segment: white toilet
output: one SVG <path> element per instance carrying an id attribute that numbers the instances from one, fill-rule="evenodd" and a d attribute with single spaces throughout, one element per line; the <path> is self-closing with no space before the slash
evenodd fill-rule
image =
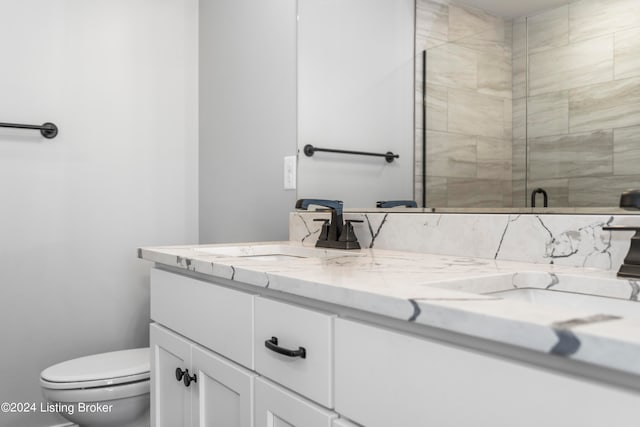
<path id="1" fill-rule="evenodd" d="M 66 361 L 52 366 L 42 371 L 40 380 L 44 396 L 48 402 L 46 412 L 57 412 L 70 421 L 82 427 L 149 427 L 150 381 L 150 355 L 149 348 L 141 348 L 93 355 Z"/>

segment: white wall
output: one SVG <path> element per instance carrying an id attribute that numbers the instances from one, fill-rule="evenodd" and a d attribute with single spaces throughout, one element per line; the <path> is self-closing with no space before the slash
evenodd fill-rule
<path id="1" fill-rule="evenodd" d="M 376 200 L 413 199 L 413 111 L 414 97 L 413 84 L 414 0 L 299 0 L 298 97 L 299 148 L 298 197 L 339 199 L 344 201 L 346 207 L 375 207 Z M 389 164 L 382 158 L 326 153 L 317 153 L 312 157 L 306 157 L 302 151 L 306 143 L 318 147 L 383 153 L 390 151 L 399 154 L 400 158 Z"/>
<path id="2" fill-rule="evenodd" d="M 148 264 L 136 258 L 138 245 L 194 243 L 197 239 L 197 0 L 0 0 L 0 53 L 0 122 L 35 123 L 53 121 L 61 128 L 58 138 L 44 141 L 36 131 L 0 130 L 0 401 L 41 402 L 39 372 L 52 363 L 92 353 L 148 345 Z M 36 427 L 60 423 L 59 417 L 50 414 L 0 415 L 0 427 Z"/>
<path id="3" fill-rule="evenodd" d="M 200 243 L 270 240 L 286 240 L 288 236 L 288 214 L 295 205 L 295 190 L 283 190 L 283 157 L 296 153 L 296 0 L 200 0 L 200 185 Z"/>

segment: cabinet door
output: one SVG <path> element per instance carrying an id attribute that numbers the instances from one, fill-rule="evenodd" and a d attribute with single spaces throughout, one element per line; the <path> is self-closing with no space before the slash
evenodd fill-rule
<path id="1" fill-rule="evenodd" d="M 192 392 L 193 426 L 202 427 L 253 427 L 253 386 L 255 374 L 209 351 L 194 346 L 192 348 L 192 363 L 193 369 L 197 376 L 197 387 Z"/>
<path id="2" fill-rule="evenodd" d="M 191 344 L 183 338 L 153 323 L 150 327 L 150 346 L 152 351 L 151 366 L 151 427 L 187 427 L 191 425 L 190 389 L 186 388 L 183 382 L 176 379 L 176 369 L 187 370 L 191 371 Z"/>
<path id="3" fill-rule="evenodd" d="M 333 421 L 338 415 L 313 403 L 292 392 L 286 390 L 261 377 L 255 380 L 255 407 L 256 427 L 331 427 Z"/>

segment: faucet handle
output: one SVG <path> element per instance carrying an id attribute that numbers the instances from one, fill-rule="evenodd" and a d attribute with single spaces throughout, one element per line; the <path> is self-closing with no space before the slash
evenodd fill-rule
<path id="1" fill-rule="evenodd" d="M 329 235 L 330 220 L 328 219 L 321 218 L 319 219 L 315 219 L 312 221 L 321 221 L 323 222 L 320 234 L 319 235 L 318 240 L 327 240 Z"/>
<path id="2" fill-rule="evenodd" d="M 357 238 L 353 228 L 352 223 L 362 223 L 364 220 L 345 220 L 345 225 L 340 236 L 338 240 L 342 242 L 357 242 Z"/>

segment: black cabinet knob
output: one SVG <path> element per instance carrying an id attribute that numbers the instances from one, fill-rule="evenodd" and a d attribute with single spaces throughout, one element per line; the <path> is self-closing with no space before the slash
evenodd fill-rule
<path id="1" fill-rule="evenodd" d="M 185 369 L 185 374 L 183 380 L 184 385 L 187 387 L 189 387 L 192 381 L 193 383 L 197 382 L 197 377 L 195 374 L 191 376 L 189 374 L 188 368 L 186 371 Z"/>
<path id="2" fill-rule="evenodd" d="M 181 381 L 183 378 L 183 376 L 189 371 L 184 371 L 178 367 L 175 371 L 175 376 L 177 381 Z"/>

